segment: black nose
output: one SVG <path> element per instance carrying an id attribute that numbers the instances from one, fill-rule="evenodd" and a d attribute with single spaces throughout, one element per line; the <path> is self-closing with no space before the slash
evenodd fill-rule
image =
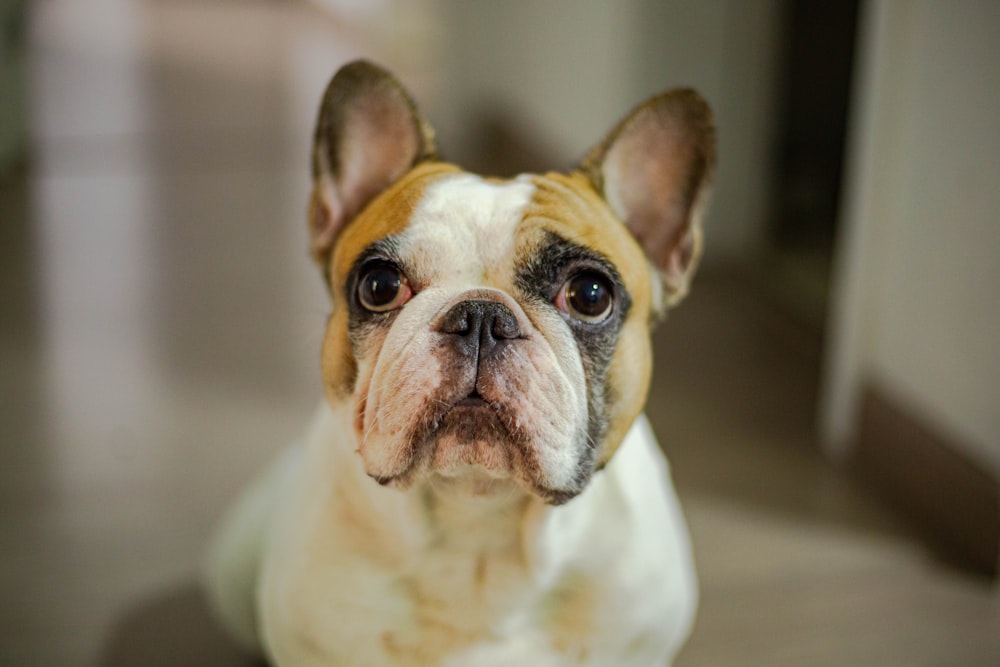
<path id="1" fill-rule="evenodd" d="M 518 338 L 522 336 L 515 314 L 505 305 L 496 301 L 484 300 L 467 300 L 454 305 L 442 318 L 438 331 L 456 336 L 453 341 L 465 354 L 482 359 L 495 353 L 503 341 Z"/>

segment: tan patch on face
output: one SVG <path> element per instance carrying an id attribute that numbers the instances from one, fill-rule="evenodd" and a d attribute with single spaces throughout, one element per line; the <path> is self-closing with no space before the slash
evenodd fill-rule
<path id="1" fill-rule="evenodd" d="M 419 165 L 369 204 L 344 230 L 331 256 L 329 268 L 332 313 L 328 322 L 322 350 L 321 365 L 326 390 L 332 400 L 339 400 L 350 393 L 357 373 L 357 361 L 353 358 L 349 337 L 349 306 L 346 291 L 349 274 L 355 260 L 369 246 L 377 240 L 402 232 L 408 224 L 427 187 L 438 180 L 460 171 L 455 165 L 433 162 Z"/>
<path id="2" fill-rule="evenodd" d="M 591 249 L 607 257 L 619 272 L 632 298 L 632 306 L 619 334 L 617 345 L 608 370 L 607 380 L 610 392 L 608 429 L 596 462 L 599 467 L 609 460 L 645 404 L 651 375 L 652 359 L 650 336 L 650 321 L 653 304 L 653 288 L 657 277 L 642 248 L 582 173 L 565 174 L 551 173 L 533 177 L 536 191 L 522 226 L 523 231 L 538 230 L 525 236 L 537 238 L 545 231 L 552 232 L 572 242 Z"/>

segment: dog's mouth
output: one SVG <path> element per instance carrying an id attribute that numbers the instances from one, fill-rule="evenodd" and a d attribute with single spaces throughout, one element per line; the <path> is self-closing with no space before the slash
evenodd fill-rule
<path id="1" fill-rule="evenodd" d="M 416 459 L 425 458 L 430 470 L 446 475 L 456 475 L 469 468 L 477 468 L 493 477 L 507 477 L 512 474 L 518 451 L 527 445 L 516 438 L 516 418 L 502 402 L 490 401 L 475 389 L 459 400 L 446 402 L 444 408 L 425 422 L 422 431 L 414 434 Z"/>
<path id="2" fill-rule="evenodd" d="M 496 490 L 509 488 L 507 482 L 517 483 L 551 504 L 562 504 L 574 496 L 579 490 L 567 491 L 548 487 L 537 478 L 538 467 L 530 441 L 519 426 L 515 410 L 503 402 L 490 400 L 474 390 L 457 400 L 429 402 L 431 406 L 418 422 L 408 441 L 409 459 L 404 469 L 394 475 L 373 477 L 380 485 L 407 488 L 424 475 L 472 490 L 474 495 L 483 495 Z"/>
<path id="3" fill-rule="evenodd" d="M 453 341 L 440 333 L 416 343 L 428 349 L 435 363 L 420 364 L 421 355 L 397 353 L 391 359 L 401 358 L 399 369 L 383 357 L 357 389 L 355 409 L 355 433 L 366 472 L 381 484 L 404 490 L 445 480 L 455 482 L 455 488 L 469 488 L 473 480 L 491 481 L 485 487 L 510 489 L 513 485 L 552 504 L 564 502 L 581 491 L 592 470 L 587 468 L 594 448 L 589 446 L 585 409 L 575 388 L 581 384 L 575 365 L 561 362 L 541 336 L 493 341 L 493 350 L 479 354 L 471 341 Z M 390 350 L 408 349 L 397 342 Z"/>
<path id="4" fill-rule="evenodd" d="M 474 389 L 465 397 L 456 402 L 452 408 L 452 410 L 461 409 L 494 409 L 490 402 L 485 399 L 478 391 Z"/>

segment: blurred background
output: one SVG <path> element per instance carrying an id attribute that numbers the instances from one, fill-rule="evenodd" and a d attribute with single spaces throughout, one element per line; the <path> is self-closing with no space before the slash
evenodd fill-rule
<path id="1" fill-rule="evenodd" d="M 419 100 L 448 158 L 492 175 L 570 166 L 633 105 L 668 86 L 695 85 L 717 110 L 721 152 L 703 270 L 690 297 L 656 332 L 657 371 L 648 411 L 669 458 L 690 523 L 703 590 L 699 621 L 678 665 L 1000 665 L 1000 591 L 996 585 L 1000 539 L 1000 114 L 1000 2 L 740 0 L 606 2 L 405 0 L 0 0 L 0 600 L 0 665 L 252 665 L 220 636 L 201 603 L 196 577 L 205 542 L 228 501 L 282 444 L 300 435 L 321 396 L 317 360 L 328 300 L 308 257 L 305 219 L 311 127 L 320 94 L 336 67 L 357 56 L 373 58 L 396 72 Z"/>

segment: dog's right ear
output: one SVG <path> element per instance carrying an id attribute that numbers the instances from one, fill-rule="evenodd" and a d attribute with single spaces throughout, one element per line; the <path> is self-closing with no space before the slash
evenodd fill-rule
<path id="1" fill-rule="evenodd" d="M 716 142 L 715 124 L 709 104 L 692 89 L 676 89 L 652 98 L 636 108 L 618 124 L 606 138 L 591 151 L 580 165 L 580 169 L 636 238 L 659 273 L 663 292 L 655 307 L 659 311 L 680 301 L 686 293 L 701 252 L 701 219 L 705 209 L 715 164 Z"/>
<path id="2" fill-rule="evenodd" d="M 314 187 L 309 214 L 311 252 L 315 260 L 325 268 L 334 242 L 341 230 L 373 199 L 418 163 L 435 157 L 433 131 L 420 115 L 410 95 L 390 73 L 367 61 L 359 60 L 343 66 L 332 79 L 323 96 L 314 137 L 312 161 Z"/>

